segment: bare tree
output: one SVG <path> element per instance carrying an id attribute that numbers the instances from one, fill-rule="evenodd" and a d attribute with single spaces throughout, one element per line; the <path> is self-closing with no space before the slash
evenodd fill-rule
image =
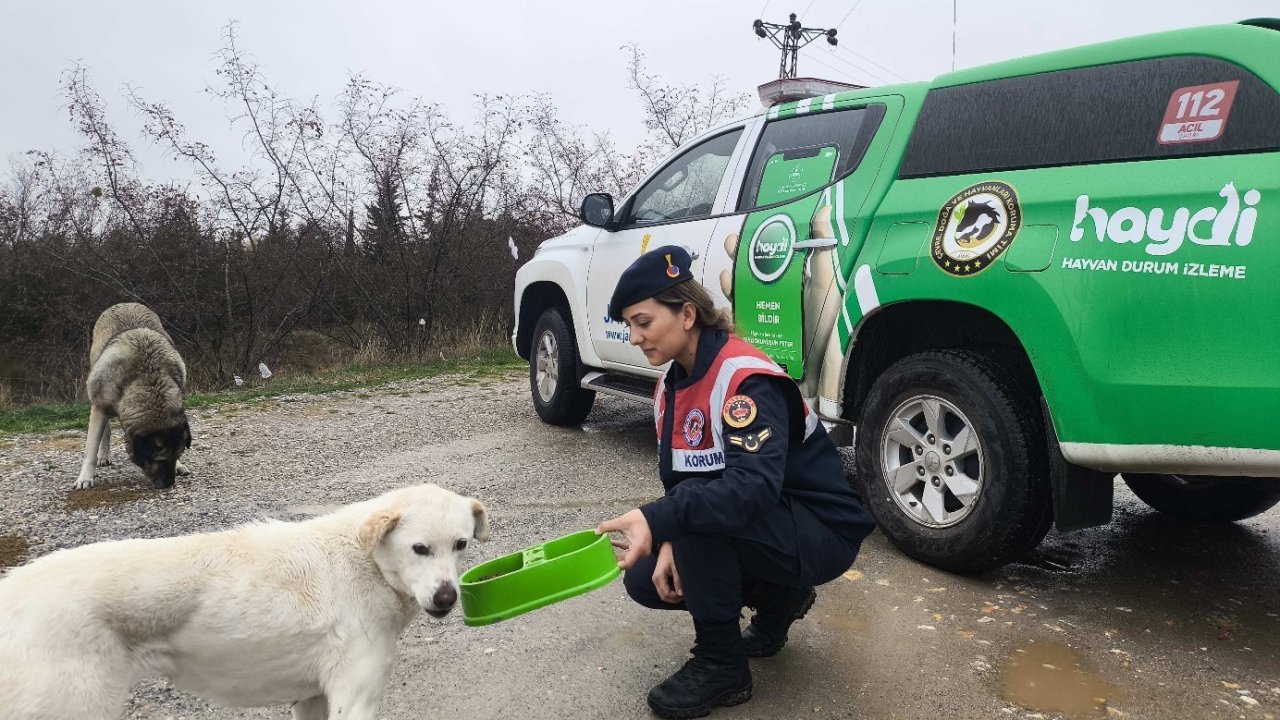
<path id="1" fill-rule="evenodd" d="M 143 120 L 143 136 L 192 169 L 193 184 L 150 184 L 141 177 L 131 149 L 109 122 L 106 104 L 90 83 L 88 69 L 77 64 L 62 77 L 67 109 L 85 145 L 76 155 L 34 152 L 14 163 L 0 189 L 0 338 L 0 397 L 63 397 L 81 387 L 88 332 L 97 313 L 111 303 L 129 300 L 150 304 L 163 316 L 186 357 L 196 386 L 223 383 L 265 361 L 275 366 L 298 337 L 320 337 L 327 347 L 354 353 L 382 347 L 396 357 L 412 356 L 472 326 L 501 339 L 509 326 L 515 269 L 537 243 L 576 224 L 578 205 L 585 192 L 627 193 L 661 154 L 731 117 L 746 102 L 714 77 L 708 86 L 669 84 L 646 71 L 642 52 L 628 45 L 628 79 L 641 101 L 650 138 L 636 150 L 621 151 L 607 134 L 564 121 L 549 96 L 477 96 L 471 116 L 464 119 L 358 74 L 351 76 L 331 107 L 294 99 L 276 89 L 238 41 L 235 24 L 227 26 L 211 94 L 223 101 L 249 157 L 229 164 L 192 133 L 169 107 L 130 88 L 125 97 Z"/>
<path id="2" fill-rule="evenodd" d="M 644 125 L 651 133 L 651 146 L 660 154 L 676 148 L 701 133 L 732 120 L 749 102 L 749 97 L 744 93 L 729 90 L 723 77 L 713 75 L 706 85 L 671 84 L 645 71 L 644 54 L 635 43 L 622 47 L 627 56 L 628 86 L 637 92 L 641 100 L 644 113 Z"/>
<path id="3" fill-rule="evenodd" d="M 622 196 L 643 176 L 648 159 L 640 155 L 626 155 L 618 151 L 607 133 L 589 134 L 580 127 L 561 120 L 553 101 L 543 94 L 529 99 L 527 110 L 529 137 L 526 148 L 526 159 L 532 176 L 529 191 L 528 212 L 541 215 L 540 220 L 549 227 L 567 229 L 578 222 L 578 211 L 582 198 L 589 192 L 608 192 L 617 197 Z"/>

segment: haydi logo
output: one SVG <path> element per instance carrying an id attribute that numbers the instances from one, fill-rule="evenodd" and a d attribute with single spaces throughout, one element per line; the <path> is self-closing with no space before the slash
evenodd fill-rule
<path id="1" fill-rule="evenodd" d="M 1145 211 L 1135 207 L 1126 207 L 1111 213 L 1101 208 L 1091 207 L 1087 194 L 1077 197 L 1075 217 L 1070 238 L 1075 243 L 1085 237 L 1085 227 L 1091 222 L 1098 241 L 1108 239 L 1119 244 L 1151 241 L 1144 249 L 1152 256 L 1165 256 L 1176 252 L 1188 238 L 1195 244 L 1206 246 L 1228 246 L 1233 243 L 1241 248 L 1250 244 L 1257 219 L 1256 205 L 1260 202 L 1261 192 L 1251 188 L 1241 197 L 1233 182 L 1228 182 L 1218 194 L 1225 200 L 1222 207 L 1205 207 L 1194 212 L 1186 207 L 1177 208 L 1166 226 L 1164 209 L 1158 208 Z"/>
<path id="2" fill-rule="evenodd" d="M 788 215 L 780 214 L 769 218 L 758 227 L 749 244 L 749 261 L 752 274 L 763 283 L 773 283 L 786 272 L 793 254 L 794 226 Z"/>

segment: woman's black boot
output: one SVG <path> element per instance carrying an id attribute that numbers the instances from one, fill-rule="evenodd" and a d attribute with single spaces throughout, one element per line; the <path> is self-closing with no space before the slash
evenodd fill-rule
<path id="1" fill-rule="evenodd" d="M 752 606 L 757 610 L 748 626 L 742 633 L 745 654 L 751 658 L 769 657 L 775 654 L 786 645 L 789 628 L 795 621 L 804 617 L 816 600 L 816 592 L 813 587 L 799 588 L 786 588 L 770 584 L 768 591 L 751 598 Z"/>
<path id="2" fill-rule="evenodd" d="M 654 713 L 663 718 L 678 719 L 703 717 L 716 707 L 737 705 L 750 699 L 753 685 L 749 667 L 737 621 L 713 623 L 695 621 L 696 644 L 692 651 L 693 657 L 677 672 L 650 690 L 647 700 Z"/>

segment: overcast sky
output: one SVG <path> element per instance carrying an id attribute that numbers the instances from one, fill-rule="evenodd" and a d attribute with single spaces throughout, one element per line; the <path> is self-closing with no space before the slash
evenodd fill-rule
<path id="1" fill-rule="evenodd" d="M 473 94 L 550 93 L 566 120 L 609 132 L 622 147 L 633 146 L 643 135 L 636 98 L 625 86 L 624 44 L 634 42 L 647 54 L 649 70 L 670 81 L 702 82 L 715 73 L 753 96 L 757 85 L 776 76 L 779 51 L 752 33 L 751 22 L 762 13 L 765 20 L 784 23 L 788 12 L 798 12 L 807 27 L 839 27 L 840 46 L 833 51 L 820 40 L 801 52 L 799 74 L 872 84 L 930 78 L 952 67 L 952 0 L 644 0 L 630 4 L 605 0 L 476 0 L 469 2 L 422 0 L 215 0 L 211 2 L 56 0 L 0 0 L 0 61 L 5 70 L 0 97 L 0 160 L 32 148 L 70 150 L 79 145 L 67 118 L 58 78 L 78 61 L 89 69 L 89 79 L 108 104 L 109 118 L 141 159 L 143 176 L 156 182 L 186 174 L 136 134 L 140 124 L 123 99 L 125 85 L 132 85 L 145 99 L 169 103 L 194 138 L 209 142 L 228 166 L 241 161 L 239 135 L 228 127 L 226 107 L 203 91 L 213 81 L 224 25 L 238 21 L 240 44 L 279 92 L 298 99 L 319 96 L 326 111 L 351 71 L 444 106 L 457 120 L 469 118 Z M 1094 0 L 1005 2 L 958 0 L 956 68 L 1141 33 L 1280 14 L 1280 0 Z"/>

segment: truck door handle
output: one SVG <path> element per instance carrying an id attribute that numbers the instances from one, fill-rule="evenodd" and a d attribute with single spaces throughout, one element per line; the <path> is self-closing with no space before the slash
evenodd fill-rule
<path id="1" fill-rule="evenodd" d="M 795 249 L 820 249 L 834 247 L 838 242 L 836 238 L 815 238 L 807 240 L 794 242 L 792 247 Z"/>

